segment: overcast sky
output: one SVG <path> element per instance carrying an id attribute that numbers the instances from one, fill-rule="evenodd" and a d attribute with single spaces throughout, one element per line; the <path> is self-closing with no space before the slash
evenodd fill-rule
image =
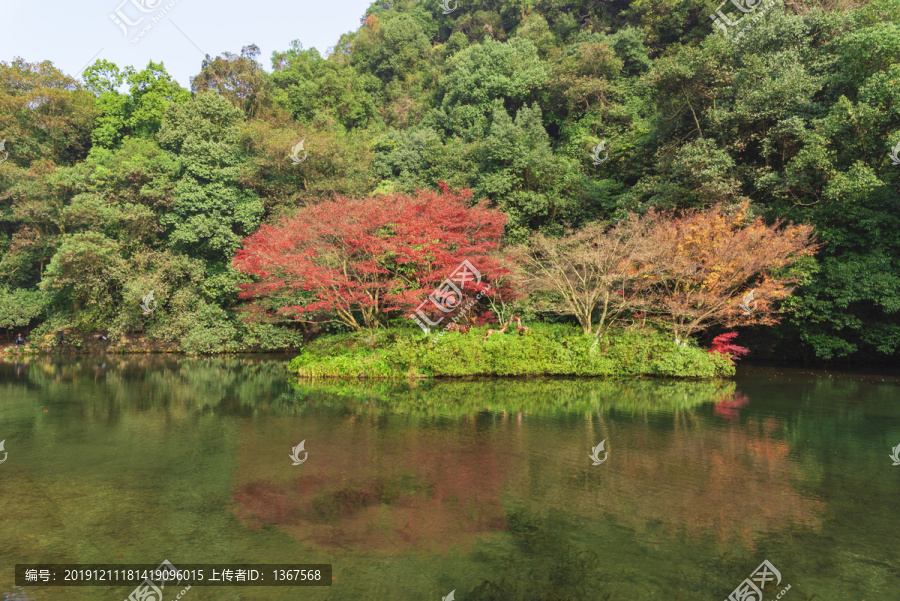
<path id="1" fill-rule="evenodd" d="M 30 62 L 50 61 L 67 74 L 76 76 L 88 65 L 101 57 L 122 67 L 129 65 L 142 69 L 151 60 L 164 63 L 168 72 L 183 86 L 188 87 L 190 78 L 198 73 L 205 54 L 217 56 L 226 51 L 238 53 L 243 46 L 254 43 L 261 49 L 261 62 L 266 70 L 271 71 L 270 53 L 288 49 L 292 40 L 297 39 L 307 48 L 315 47 L 324 55 L 327 49 L 337 43 L 341 34 L 357 29 L 363 14 L 372 0 L 332 0 L 316 2 L 309 0 L 252 0 L 0 0 L 0 61 L 8 62 L 19 56 Z M 111 14 L 123 24 L 117 26 Z M 136 37 L 149 26 L 141 38 Z"/>

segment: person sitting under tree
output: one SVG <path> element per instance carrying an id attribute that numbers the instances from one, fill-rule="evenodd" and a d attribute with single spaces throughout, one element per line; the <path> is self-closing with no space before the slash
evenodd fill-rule
<path id="1" fill-rule="evenodd" d="M 16 338 L 14 342 L 16 350 L 16 352 L 18 352 L 20 347 L 25 347 L 27 343 L 26 342 L 21 333 L 19 333 Z"/>

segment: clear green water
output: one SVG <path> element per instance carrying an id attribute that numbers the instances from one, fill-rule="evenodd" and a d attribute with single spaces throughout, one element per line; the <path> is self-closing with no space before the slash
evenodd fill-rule
<path id="1" fill-rule="evenodd" d="M 406 385 L 330 383 L 296 386 L 285 377 L 283 357 L 244 359 L 74 359 L 0 363 L 0 437 L 9 455 L 0 466 L 0 591 L 19 599 L 123 600 L 132 588 L 14 588 L 14 563 L 262 563 L 333 563 L 335 579 L 329 588 L 193 587 L 183 600 L 438 600 L 455 589 L 455 600 L 722 600 L 766 558 L 792 587 L 782 599 L 888 601 L 900 598 L 900 466 L 892 466 L 891 448 L 900 444 L 900 379 L 888 377 L 746 367 L 730 382 L 559 380 L 504 380 Z M 595 467 L 588 456 L 592 447 L 605 439 L 609 459 Z M 293 467 L 289 452 L 303 439 L 309 456 L 304 464 Z"/>

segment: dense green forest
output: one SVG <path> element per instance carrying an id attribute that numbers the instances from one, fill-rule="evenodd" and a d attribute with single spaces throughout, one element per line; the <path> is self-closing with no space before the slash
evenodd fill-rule
<path id="1" fill-rule="evenodd" d="M 900 165 L 890 157 L 900 145 L 900 0 L 877 0 L 863 5 L 798 1 L 754 6 L 756 16 L 741 36 L 726 35 L 712 18 L 717 5 L 699 0 L 464 0 L 450 12 L 435 0 L 371 5 L 356 31 L 345 34 L 325 55 L 298 42 L 265 60 L 255 45 L 205 60 L 188 91 L 170 77 L 161 62 L 139 69 L 97 60 L 78 80 L 49 63 L 0 62 L 0 138 L 6 139 L 0 167 L 0 327 L 8 335 L 27 330 L 32 340 L 104 333 L 176 342 L 185 351 L 296 348 L 305 332 L 294 320 L 251 320 L 238 291 L 255 277 L 237 269 L 232 261 L 246 238 L 314 203 L 341 197 L 378 199 L 448 185 L 505 214 L 504 245 L 525 244 L 535 232 L 551 238 L 596 222 L 611 223 L 652 208 L 677 211 L 748 205 L 751 216 L 812 225 L 820 247 L 795 265 L 799 286 L 784 302 L 781 324 L 764 332 L 795 359 L 893 360 L 900 352 Z M 139 305 L 151 289 L 159 308 L 146 316 Z"/>

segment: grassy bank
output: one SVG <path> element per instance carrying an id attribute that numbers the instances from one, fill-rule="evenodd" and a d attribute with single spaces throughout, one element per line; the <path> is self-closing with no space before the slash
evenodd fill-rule
<path id="1" fill-rule="evenodd" d="M 386 378 L 393 379 L 439 377 L 488 376 L 651 376 L 705 378 L 733 375 L 734 368 L 726 357 L 695 347 L 677 346 L 669 334 L 649 329 L 629 329 L 611 332 L 591 351 L 593 338 L 570 326 L 555 324 L 535 324 L 526 335 L 520 336 L 514 333 L 496 334 L 485 340 L 481 340 L 488 327 L 474 328 L 467 334 L 453 333 L 424 335 L 421 330 L 394 328 L 323 336 L 309 343 L 301 354 L 290 362 L 290 371 L 303 378 Z"/>

